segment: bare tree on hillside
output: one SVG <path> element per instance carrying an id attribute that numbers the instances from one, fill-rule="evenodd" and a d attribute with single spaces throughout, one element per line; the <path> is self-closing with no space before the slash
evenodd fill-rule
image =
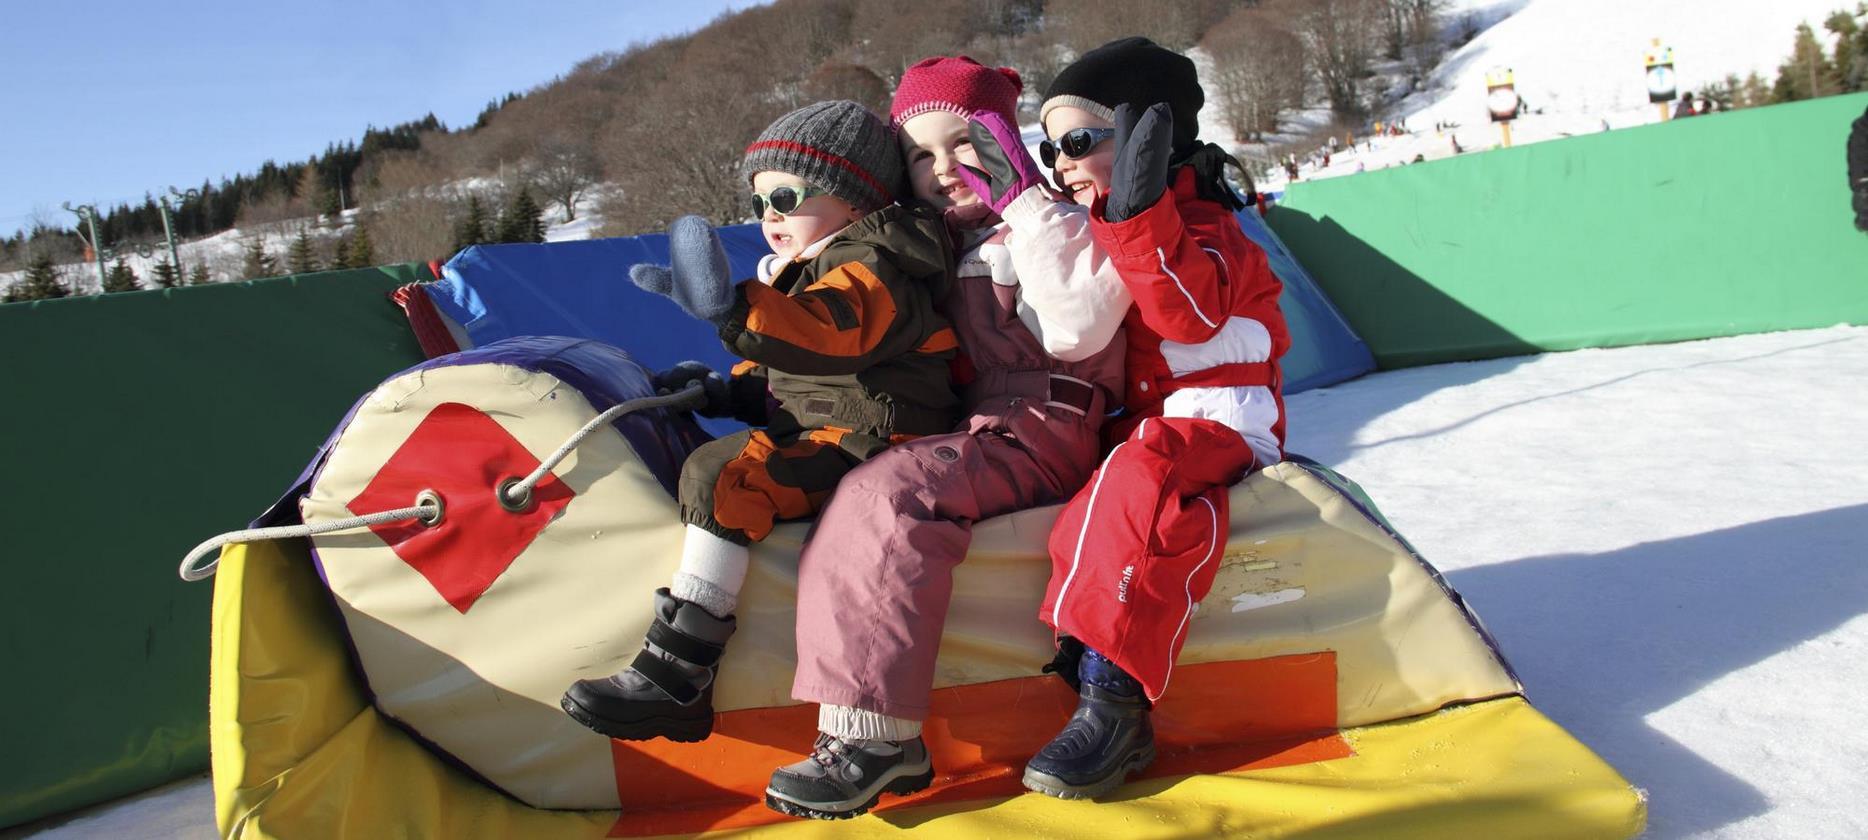
<path id="1" fill-rule="evenodd" d="M 604 201 L 605 235 L 628 235 L 659 232 L 675 217 L 692 212 L 721 225 L 745 219 L 747 187 L 737 173 L 746 145 L 781 112 L 783 104 L 741 86 L 709 84 L 704 77 L 677 74 L 637 99 L 633 113 L 619 113 L 604 133 L 599 150 L 607 177 L 620 191 Z"/>
<path id="2" fill-rule="evenodd" d="M 423 151 L 387 153 L 369 166 L 359 179 L 363 186 L 362 204 L 370 210 L 370 242 L 375 260 L 382 263 L 421 261 L 445 258 L 452 252 L 452 218 L 457 201 L 447 189 L 453 175 L 445 165 Z"/>
<path id="3" fill-rule="evenodd" d="M 1380 18 L 1376 4 L 1382 0 L 1288 0 L 1283 6 L 1292 12 L 1294 29 L 1304 43 L 1312 66 L 1334 113 L 1343 120 L 1358 121 L 1367 113 L 1362 94 L 1362 82 L 1368 75 L 1378 44 Z"/>
<path id="4" fill-rule="evenodd" d="M 851 28 L 863 38 L 862 62 L 891 81 L 899 80 L 903 72 L 917 61 L 931 56 L 952 54 L 986 30 L 987 12 L 985 0 L 921 0 L 904 4 L 896 0 L 856 0 Z"/>
<path id="5" fill-rule="evenodd" d="M 1235 142 L 1253 141 L 1277 130 L 1279 117 L 1286 111 L 1302 107 L 1308 76 L 1305 52 L 1301 40 L 1268 10 L 1245 8 L 1209 29 L 1202 45 L 1211 58 L 1213 68 L 1212 93 L 1233 132 Z"/>
<path id="6" fill-rule="evenodd" d="M 1403 61 L 1409 73 L 1412 85 L 1415 89 L 1439 62 L 1445 49 L 1439 32 L 1448 0 L 1380 0 L 1382 13 L 1382 40 L 1386 57 Z"/>
<path id="7" fill-rule="evenodd" d="M 1445 5 L 1446 0 L 1377 0 L 1377 10 L 1380 15 L 1380 34 L 1383 57 L 1392 60 L 1404 60 L 1407 48 L 1418 42 L 1422 22 L 1430 24 L 1434 17 Z"/>
<path id="8" fill-rule="evenodd" d="M 858 65 L 831 61 L 819 67 L 803 80 L 800 90 L 805 102 L 839 99 L 853 100 L 861 103 L 880 114 L 887 114 L 891 90 L 889 84 L 870 69 Z"/>
<path id="9" fill-rule="evenodd" d="M 578 198 L 597 183 L 602 168 L 596 154 L 588 142 L 553 136 L 544 141 L 532 159 L 531 181 L 548 200 L 564 207 L 566 222 L 576 219 L 575 204 Z"/>
<path id="10" fill-rule="evenodd" d="M 1112 0 L 1112 2 L 1086 2 L 1052 3 L 1047 9 L 1047 28 L 1056 28 L 1058 40 L 1077 55 L 1121 37 L 1141 35 L 1171 49 L 1182 50 L 1197 43 L 1206 30 L 1243 3 L 1238 0 Z"/>

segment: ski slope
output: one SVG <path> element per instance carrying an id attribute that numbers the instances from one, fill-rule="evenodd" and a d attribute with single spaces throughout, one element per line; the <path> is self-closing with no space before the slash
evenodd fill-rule
<path id="1" fill-rule="evenodd" d="M 1797 24 L 1809 22 L 1828 49 L 1833 43 L 1821 24 L 1833 11 L 1855 8 L 1857 0 L 1452 0 L 1445 18 L 1449 40 L 1468 17 L 1481 31 L 1473 40 L 1448 53 L 1415 93 L 1376 106 L 1372 120 L 1402 120 L 1406 136 L 1368 138 L 1357 132 L 1357 147 L 1332 154 L 1329 167 L 1316 160 L 1303 166 L 1300 179 L 1336 177 L 1454 155 L 1456 146 L 1467 153 L 1499 147 L 1504 139 L 1485 106 L 1486 73 L 1497 66 L 1512 69 L 1518 93 L 1531 111 L 1511 122 L 1513 146 L 1659 122 L 1658 106 L 1647 102 L 1644 55 L 1654 37 L 1673 48 L 1679 93 L 1696 92 L 1733 74 L 1741 78 L 1756 70 L 1768 85 L 1791 52 Z M 1292 115 L 1276 143 L 1294 142 L 1331 124 L 1330 112 L 1320 105 Z M 1219 141 L 1232 136 L 1216 106 L 1202 111 L 1202 136 Z M 1286 176 L 1280 171 L 1261 181 L 1262 189 L 1283 189 Z M 1263 144 L 1238 147 L 1249 155 L 1269 155 Z M 1388 66 L 1380 80 L 1406 86 Z"/>
<path id="2" fill-rule="evenodd" d="M 1401 533 L 1441 570 L 1483 618 L 1524 681 L 1530 700 L 1650 794 L 1650 838 L 1849 838 L 1868 836 L 1868 815 L 1859 808 L 1868 749 L 1859 685 L 1868 684 L 1868 471 L 1868 399 L 1846 383 L 1868 380 L 1868 327 L 1840 327 L 1666 345 L 1568 352 L 1384 372 L 1289 398 L 1291 450 L 1330 464 L 1361 484 Z M 38 834 L 43 838 L 212 836 L 211 792 L 201 779 L 91 812 Z"/>

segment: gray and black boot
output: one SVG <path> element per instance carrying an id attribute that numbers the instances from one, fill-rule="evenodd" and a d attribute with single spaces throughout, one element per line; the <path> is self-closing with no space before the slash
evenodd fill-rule
<path id="1" fill-rule="evenodd" d="M 1095 798 L 1122 785 L 1129 773 L 1145 768 L 1157 754 L 1149 714 L 1150 705 L 1141 684 L 1096 651 L 1086 649 L 1079 664 L 1079 705 L 1061 732 L 1027 763 L 1022 782 L 1030 790 L 1065 799 Z"/>
<path id="2" fill-rule="evenodd" d="M 876 805 L 882 792 L 904 795 L 925 789 L 932 783 L 933 772 L 928 752 L 920 736 L 902 741 L 843 739 L 820 733 L 810 757 L 775 771 L 766 792 L 765 805 L 787 815 L 820 819 L 845 819 L 863 814 Z"/>
<path id="3" fill-rule="evenodd" d="M 700 741 L 710 736 L 714 720 L 712 693 L 720 657 L 737 624 L 734 617 L 717 618 L 696 604 L 673 596 L 666 587 L 655 591 L 655 615 L 642 648 L 630 666 L 610 677 L 575 681 L 561 700 L 561 706 L 574 720 L 599 733 L 621 740 L 648 740 L 659 736 L 679 742 Z"/>

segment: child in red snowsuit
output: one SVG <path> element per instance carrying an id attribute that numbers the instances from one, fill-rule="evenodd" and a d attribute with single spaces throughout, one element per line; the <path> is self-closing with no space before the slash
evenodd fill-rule
<path id="1" fill-rule="evenodd" d="M 1026 766 L 1025 784 L 1034 790 L 1066 798 L 1091 798 L 1111 789 L 1155 755 L 1147 710 L 1166 691 L 1194 610 L 1213 582 L 1229 529 L 1228 490 L 1249 471 L 1281 461 L 1285 427 L 1278 360 L 1290 343 L 1278 302 L 1281 286 L 1262 251 L 1245 237 L 1232 214 L 1246 206 L 1221 179 L 1226 153 L 1196 140 L 1202 95 L 1191 61 L 1141 38 L 1128 38 L 1094 49 L 1057 75 L 1040 113 L 1049 139 L 1043 150 L 1061 185 L 1090 209 L 1091 231 L 1135 300 L 1124 322 L 1128 337 L 1125 433 L 1057 521 L 1049 539 L 1054 571 L 1039 616 L 1059 634 L 1061 672 L 1080 686 L 1080 706 L 1063 731 Z"/>

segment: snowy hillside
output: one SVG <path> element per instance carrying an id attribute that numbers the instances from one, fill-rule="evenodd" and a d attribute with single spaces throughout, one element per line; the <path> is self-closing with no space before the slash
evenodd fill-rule
<path id="1" fill-rule="evenodd" d="M 1393 112 L 1417 128 L 1445 120 L 1467 126 L 1486 126 L 1485 73 L 1495 65 L 1514 70 L 1517 90 L 1533 112 L 1514 126 L 1514 138 L 1599 125 L 1604 118 L 1615 128 L 1657 120 L 1656 106 L 1647 102 L 1642 55 L 1654 37 L 1673 48 L 1680 92 L 1696 91 L 1733 73 L 1742 78 L 1753 70 L 1771 82 L 1778 66 L 1790 53 L 1796 25 L 1808 21 L 1820 34 L 1822 21 L 1833 11 L 1854 8 L 1854 0 L 1455 0 L 1450 17 L 1456 23 L 1466 12 L 1497 23 L 1445 59 L 1428 80 L 1429 89 L 1404 101 Z"/>
<path id="2" fill-rule="evenodd" d="M 1334 153 L 1327 168 L 1317 159 L 1304 166 L 1301 178 L 1331 177 L 1450 156 L 1458 150 L 1479 151 L 1501 144 L 1501 130 L 1491 122 L 1485 105 L 1486 73 L 1497 66 L 1512 69 L 1518 93 L 1531 111 L 1512 122 L 1512 143 L 1516 145 L 1658 122 L 1658 107 L 1647 100 L 1643 55 L 1655 37 L 1673 48 L 1679 93 L 1696 92 L 1733 74 L 1742 78 L 1755 70 L 1769 83 L 1790 53 L 1797 25 L 1807 21 L 1821 33 L 1821 23 L 1832 11 L 1855 8 L 1853 0 L 1454 0 L 1446 16 L 1449 36 L 1469 21 L 1482 31 L 1467 44 L 1450 52 L 1424 82 L 1424 89 L 1375 110 L 1375 120 L 1401 120 L 1409 132 L 1401 137 L 1357 138 L 1360 147 Z M 1281 140 L 1291 141 L 1331 123 L 1328 109 L 1319 107 L 1295 115 Z M 1202 134 L 1214 138 L 1231 136 L 1215 107 L 1202 112 Z M 1284 187 L 1284 174 L 1277 173 L 1260 185 L 1273 191 Z M 1262 146 L 1244 150 L 1263 154 Z"/>

